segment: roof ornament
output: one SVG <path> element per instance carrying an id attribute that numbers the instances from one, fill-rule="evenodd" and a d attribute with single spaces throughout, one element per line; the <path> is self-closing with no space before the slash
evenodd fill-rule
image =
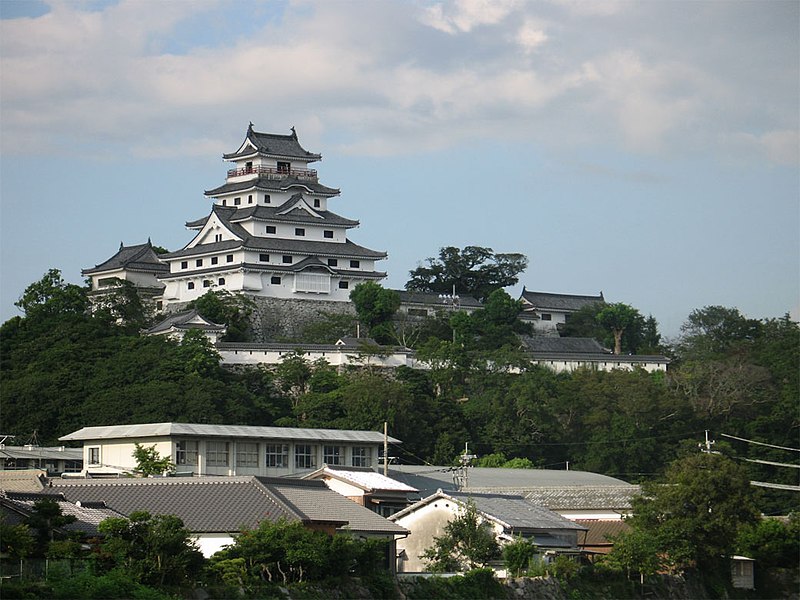
<path id="1" fill-rule="evenodd" d="M 122 242 L 121 240 L 119 249 L 122 250 L 124 248 L 123 241 Z"/>
<path id="2" fill-rule="evenodd" d="M 294 126 L 293 125 L 290 129 L 292 133 L 292 136 L 296 141 L 297 137 L 296 131 Z"/>

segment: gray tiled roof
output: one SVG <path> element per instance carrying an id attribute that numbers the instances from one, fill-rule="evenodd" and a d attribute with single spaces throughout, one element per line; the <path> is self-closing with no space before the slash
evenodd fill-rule
<path id="1" fill-rule="evenodd" d="M 520 336 L 527 350 L 532 352 L 563 353 L 603 354 L 604 355 L 611 354 L 610 350 L 606 349 L 593 338 L 585 338 L 538 336 Z"/>
<path id="2" fill-rule="evenodd" d="M 333 518 L 348 522 L 342 529 L 354 532 L 371 533 L 396 534 L 401 535 L 407 533 L 405 529 L 386 519 L 374 512 L 331 490 L 320 480 L 284 480 L 286 484 L 274 479 L 270 485 L 270 489 L 304 514 L 310 518 L 318 521 L 329 520 Z"/>
<path id="3" fill-rule="evenodd" d="M 172 259 L 237 249 L 243 247 L 251 250 L 278 252 L 298 255 L 380 260 L 387 257 L 386 252 L 375 251 L 356 244 L 348 240 L 342 243 L 317 241 L 299 239 L 267 238 L 252 236 L 245 234 L 245 240 L 231 240 L 199 245 L 167 254 L 165 258 Z M 231 229 L 239 227 L 235 224 Z M 179 275 L 177 272 L 170 275 Z"/>
<path id="4" fill-rule="evenodd" d="M 235 532 L 245 528 L 252 528 L 265 519 L 275 522 L 281 519 L 311 523 L 333 523 L 355 532 L 377 532 L 391 534 L 404 534 L 405 530 L 389 522 L 378 515 L 328 489 L 323 482 L 249 476 L 228 477 L 156 478 L 135 479 L 53 480 L 53 490 L 61 493 L 71 501 L 103 501 L 109 506 L 126 515 L 143 509 L 153 514 L 172 514 L 181 518 L 188 529 L 194 533 Z"/>
<path id="5" fill-rule="evenodd" d="M 219 351 L 227 351 L 270 350 L 274 350 L 290 352 L 300 351 L 301 352 L 328 352 L 335 353 L 339 352 L 346 353 L 351 352 L 359 346 L 348 345 L 326 344 L 318 344 L 271 342 L 263 343 L 241 342 L 219 342 L 215 345 Z M 399 346 L 381 346 L 381 348 L 387 349 L 395 353 L 414 353 L 411 349 Z"/>
<path id="6" fill-rule="evenodd" d="M 182 330 L 197 329 L 204 331 L 208 331 L 225 332 L 225 325 L 217 324 L 209 321 L 200 315 L 195 308 L 188 311 L 172 314 L 154 326 L 146 330 L 144 334 L 154 334 L 168 331 L 173 328 Z M 191 322 L 198 320 L 202 322 Z"/>
<path id="7" fill-rule="evenodd" d="M 255 179 L 236 182 L 229 182 L 205 192 L 206 197 L 216 197 L 230 193 L 254 191 L 274 192 L 285 191 L 294 188 L 303 188 L 312 194 L 327 197 L 340 195 L 340 190 L 323 185 L 314 180 L 304 179 L 289 174 L 280 179 L 262 175 Z"/>
<path id="8" fill-rule="evenodd" d="M 304 210 L 298 209 L 287 214 L 278 214 L 290 207 L 285 203 L 278 207 L 260 205 L 236 210 L 231 212 L 226 218 L 231 222 L 238 222 L 253 219 L 274 222 L 297 222 L 336 227 L 355 227 L 359 225 L 359 221 L 346 218 L 330 211 L 311 209 L 322 217 L 321 219 L 310 214 Z M 208 217 L 194 222 L 193 226 L 204 224 Z M 218 207 L 224 209 L 228 207 Z M 187 227 L 191 224 L 187 223 Z"/>
<path id="9" fill-rule="evenodd" d="M 169 266 L 161 262 L 151 246 L 150 242 L 132 246 L 125 246 L 121 244 L 118 252 L 105 261 L 92 268 L 82 269 L 82 274 L 87 275 L 107 271 L 122 269 L 134 271 L 146 271 L 156 273 L 161 273 L 169 271 Z"/>
<path id="10" fill-rule="evenodd" d="M 522 494 L 531 502 L 545 506 L 553 510 L 590 510 L 605 509 L 626 511 L 631 508 L 631 499 L 642 492 L 639 485 L 608 486 L 598 485 L 596 486 L 577 486 L 543 487 L 536 489 L 530 489 L 518 488 L 518 493 Z"/>
<path id="11" fill-rule="evenodd" d="M 309 152 L 300 146 L 293 127 L 290 135 L 284 135 L 258 132 L 254 131 L 251 124 L 247 131 L 246 140 L 249 140 L 257 149 L 259 153 L 273 156 L 297 158 L 308 161 L 315 161 L 321 159 L 321 155 Z M 224 154 L 223 157 L 227 159 L 234 158 L 241 156 L 246 156 L 253 153 L 248 146 L 240 152 Z"/>
<path id="12" fill-rule="evenodd" d="M 5 504 L 11 503 L 24 514 L 31 515 L 36 502 L 43 499 L 55 500 L 64 516 L 74 516 L 77 520 L 60 528 L 66 531 L 78 531 L 91 535 L 97 534 L 99 523 L 108 518 L 125 516 L 102 503 L 92 504 L 88 506 L 80 506 L 72 502 L 67 501 L 63 495 L 55 493 L 48 489 L 47 493 L 34 493 L 6 492 L 0 496 L 0 500 Z"/>
<path id="13" fill-rule="evenodd" d="M 85 427 L 58 439 L 62 441 L 71 441 L 178 436 L 293 440 L 383 443 L 383 434 L 375 431 L 321 429 L 234 425 L 175 423 L 157 423 Z M 398 439 L 389 437 L 390 443 L 402 443 Z"/>
<path id="14" fill-rule="evenodd" d="M 627 482 L 601 474 L 571 470 L 518 469 L 472 467 L 468 472 L 468 491 L 522 494 L 527 490 L 556 487 L 600 487 L 629 486 Z M 456 470 L 452 467 L 438 466 L 404 465 L 389 465 L 389 476 L 418 489 L 422 496 L 430 495 L 439 488 L 449 492 L 457 489 L 453 479 Z"/>
<path id="15" fill-rule="evenodd" d="M 6 446 L 4 445 L 0 447 L 0 458 L 17 459 L 67 460 L 82 460 L 83 457 L 82 450 L 73 448 L 57 447 L 21 446 Z"/>
<path id="16" fill-rule="evenodd" d="M 602 292 L 598 296 L 584 295 L 575 295 L 528 291 L 524 288 L 520 299 L 538 310 L 544 310 L 565 311 L 569 312 L 576 311 L 585 306 L 605 301 Z"/>
<path id="17" fill-rule="evenodd" d="M 434 293 L 417 292 L 402 290 L 393 290 L 400 294 L 401 304 L 416 304 L 428 306 L 434 305 L 444 308 L 449 308 L 452 306 L 450 303 L 444 304 L 438 294 Z M 461 307 L 477 308 L 481 308 L 482 304 L 478 300 L 471 296 L 459 295 L 459 302 Z"/>
<path id="18" fill-rule="evenodd" d="M 43 481 L 46 477 L 46 470 L 42 469 L 22 469 L 18 470 L 4 470 L 0 471 L 0 490 L 8 491 L 29 492 L 41 492 L 44 486 Z M 82 458 L 82 449 L 72 449 L 79 452 Z"/>
<path id="19" fill-rule="evenodd" d="M 536 530 L 584 530 L 584 527 L 544 507 L 535 505 L 525 500 L 523 496 L 493 493 L 473 493 L 438 490 L 433 494 L 410 506 L 392 516 L 391 520 L 397 520 L 413 512 L 422 506 L 440 499 L 449 499 L 464 505 L 471 501 L 475 504 L 476 509 L 486 517 L 499 522 L 507 529 L 507 533 L 517 533 L 530 532 Z"/>

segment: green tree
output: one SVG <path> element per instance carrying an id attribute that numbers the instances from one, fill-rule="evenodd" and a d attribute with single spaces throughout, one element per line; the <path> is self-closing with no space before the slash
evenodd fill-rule
<path id="1" fill-rule="evenodd" d="M 119 322 L 127 331 L 136 332 L 147 325 L 151 317 L 150 311 L 141 298 L 135 285 L 130 281 L 118 278 L 113 278 L 113 283 L 105 293 L 95 296 L 92 302 L 92 309 L 96 317 L 106 319 L 110 322 Z"/>
<path id="2" fill-rule="evenodd" d="M 100 523 L 98 530 L 103 536 L 101 547 L 101 560 L 107 570 L 120 568 L 133 577 L 135 581 L 146 585 L 163 586 L 179 586 L 193 580 L 199 573 L 203 566 L 204 559 L 192 540 L 190 532 L 185 528 L 181 519 L 173 515 L 151 515 L 144 511 L 131 513 L 130 518 L 109 518 Z"/>
<path id="3" fill-rule="evenodd" d="M 629 580 L 632 573 L 639 573 L 642 585 L 645 579 L 663 570 L 667 566 L 663 551 L 656 536 L 651 531 L 639 529 L 632 529 L 612 538 L 613 546 L 611 553 L 607 556 L 606 563 L 611 566 L 625 571 Z"/>
<path id="4" fill-rule="evenodd" d="M 756 560 L 759 570 L 767 570 L 775 567 L 788 568 L 796 568 L 800 563 L 800 515 L 794 513 L 789 516 L 788 524 L 778 519 L 765 517 L 754 523 L 745 525 L 739 530 L 736 545 L 737 552 Z"/>
<path id="5" fill-rule="evenodd" d="M 435 572 L 458 571 L 466 571 L 486 566 L 490 561 L 500 557 L 500 547 L 490 526 L 480 515 L 474 502 L 470 500 L 466 504 L 463 511 L 452 519 L 445 527 L 443 535 L 434 538 L 434 544 L 423 552 L 422 556 L 431 571 Z"/>
<path id="6" fill-rule="evenodd" d="M 394 336 L 391 320 L 400 305 L 400 296 L 395 291 L 383 288 L 380 284 L 370 281 L 358 284 L 350 293 L 350 299 L 354 304 L 359 321 L 367 327 L 371 336 L 381 343 L 392 343 Z"/>
<path id="7" fill-rule="evenodd" d="M 520 537 L 517 537 L 511 542 L 505 545 L 502 550 L 502 555 L 509 572 L 518 577 L 524 574 L 529 568 L 531 563 L 538 554 L 537 549 L 531 542 Z"/>
<path id="8" fill-rule="evenodd" d="M 752 342 L 759 337 L 763 325 L 758 320 L 746 318 L 738 309 L 718 306 L 706 306 L 705 308 L 693 310 L 681 327 L 681 336 L 676 346 L 680 358 L 708 358 L 726 353 L 735 347 Z"/>
<path id="9" fill-rule="evenodd" d="M 42 557 L 47 555 L 49 545 L 57 541 L 68 537 L 63 527 L 75 522 L 77 518 L 72 515 L 64 515 L 56 500 L 46 499 L 35 500 L 30 516 L 26 519 L 26 523 L 34 534 L 36 541 L 35 556 Z"/>
<path id="10" fill-rule="evenodd" d="M 188 304 L 189 308 L 194 308 L 204 317 L 213 322 L 226 325 L 226 334 L 221 338 L 225 341 L 249 341 L 251 337 L 250 324 L 251 315 L 255 309 L 254 302 L 242 294 L 235 294 L 225 290 L 216 291 L 212 290 Z"/>
<path id="11" fill-rule="evenodd" d="M 133 453 L 133 457 L 137 465 L 135 471 L 145 477 L 156 475 L 161 475 L 175 471 L 175 465 L 171 460 L 171 456 L 161 457 L 154 445 L 146 447 L 135 442 L 135 448 Z"/>
<path id="12" fill-rule="evenodd" d="M 641 315 L 635 308 L 623 303 L 606 304 L 596 315 L 597 323 L 611 331 L 614 338 L 614 354 L 621 354 L 622 350 L 622 338 L 624 333 L 644 321 Z"/>
<path id="13" fill-rule="evenodd" d="M 480 300 L 488 298 L 491 293 L 497 289 L 514 285 L 518 282 L 518 275 L 527 268 L 528 260 L 524 255 L 516 253 L 496 253 L 490 248 L 475 246 L 468 246 L 462 249 L 454 247 L 444 247 L 440 249 L 438 258 L 427 258 L 425 266 L 420 266 L 410 272 L 410 278 L 405 287 L 410 291 L 451 294 L 455 290 L 456 294 L 473 296 Z"/>
<path id="14" fill-rule="evenodd" d="M 664 484 L 647 483 L 643 487 L 643 496 L 634 499 L 633 516 L 629 521 L 634 530 L 648 532 L 658 541 L 660 549 L 674 566 L 681 571 L 695 566 L 701 572 L 726 572 L 727 559 L 734 553 L 738 532 L 741 526 L 754 523 L 759 515 L 754 504 L 754 497 L 749 478 L 743 468 L 732 461 L 718 454 L 699 453 L 673 462 L 666 471 Z"/>
<path id="15" fill-rule="evenodd" d="M 50 269 L 39 281 L 29 285 L 15 305 L 24 311 L 26 317 L 39 319 L 61 315 L 79 315 L 85 313 L 88 308 L 88 300 L 85 288 L 64 282 L 59 269 Z"/>
<path id="16" fill-rule="evenodd" d="M 11 525 L 6 523 L 4 518 L 0 518 L 0 553 L 15 559 L 24 559 L 34 552 L 36 544 L 36 539 L 30 527 L 26 524 Z"/>

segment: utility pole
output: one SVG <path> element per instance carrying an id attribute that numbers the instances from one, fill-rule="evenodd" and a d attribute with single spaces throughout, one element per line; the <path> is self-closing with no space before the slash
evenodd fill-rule
<path id="1" fill-rule="evenodd" d="M 705 430 L 705 443 L 699 443 L 698 446 L 701 452 L 708 454 L 715 453 L 711 449 L 715 441 L 709 439 L 709 434 L 708 430 Z"/>
<path id="2" fill-rule="evenodd" d="M 388 476 L 388 462 L 389 458 L 388 453 L 388 424 L 385 420 L 384 425 L 384 476 Z"/>
<path id="3" fill-rule="evenodd" d="M 468 446 L 468 442 L 465 442 L 465 448 L 463 454 L 459 456 L 460 465 L 455 469 L 454 478 L 454 483 L 458 491 L 469 488 L 469 479 L 468 470 L 471 465 L 471 461 L 478 456 L 469 453 Z"/>

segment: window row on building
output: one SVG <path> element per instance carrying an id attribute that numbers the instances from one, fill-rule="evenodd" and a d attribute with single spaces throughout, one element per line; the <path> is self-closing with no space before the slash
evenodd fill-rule
<path id="1" fill-rule="evenodd" d="M 293 443 L 267 443 L 252 441 L 214 441 L 183 440 L 175 442 L 175 463 L 179 466 L 198 466 L 203 459 L 206 467 L 229 467 L 283 469 L 313 469 L 323 464 L 340 466 L 371 467 L 373 462 L 372 448 L 368 446 L 346 446 L 335 444 Z M 203 447 L 205 454 L 200 454 Z"/>
<path id="2" fill-rule="evenodd" d="M 242 197 L 235 197 L 231 199 L 221 199 L 221 206 L 232 206 L 251 205 L 256 202 L 254 194 L 248 194 L 246 198 Z M 272 205 L 272 198 L 271 194 L 263 194 L 263 204 L 268 205 Z M 314 198 L 312 202 L 314 208 L 321 208 L 322 204 L 320 198 Z"/>

